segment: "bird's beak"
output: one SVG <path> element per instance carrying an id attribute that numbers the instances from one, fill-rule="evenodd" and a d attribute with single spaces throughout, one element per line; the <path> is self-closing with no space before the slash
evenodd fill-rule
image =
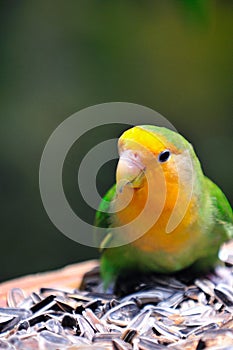
<path id="1" fill-rule="evenodd" d="M 145 167 L 139 157 L 138 158 L 137 156 L 135 160 L 135 154 L 130 151 L 124 151 L 120 156 L 120 158 L 117 166 L 116 179 L 118 189 L 120 192 L 123 190 L 124 186 L 129 185 L 134 188 L 138 188 L 141 187 L 144 180 L 145 174 Z"/>

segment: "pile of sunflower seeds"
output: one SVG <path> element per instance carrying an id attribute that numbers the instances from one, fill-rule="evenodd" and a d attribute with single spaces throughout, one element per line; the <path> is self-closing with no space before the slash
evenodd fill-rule
<path id="1" fill-rule="evenodd" d="M 98 271 L 93 271 L 85 276 L 82 290 L 62 290 L 47 288 L 41 288 L 39 292 L 35 292 L 26 297 L 21 289 L 15 288 L 10 291 L 8 297 L 8 307 L 0 309 L 0 349 L 50 349 L 111 350 L 122 350 L 185 349 L 233 349 L 233 260 L 223 267 L 217 267 L 215 271 L 207 275 L 187 281 L 184 277 L 153 275 L 140 278 L 132 285 L 124 284 L 123 290 L 116 286 L 115 293 L 104 293 Z"/>

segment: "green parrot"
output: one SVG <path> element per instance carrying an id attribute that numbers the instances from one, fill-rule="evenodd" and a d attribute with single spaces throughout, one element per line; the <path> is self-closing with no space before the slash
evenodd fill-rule
<path id="1" fill-rule="evenodd" d="M 208 271 L 218 260 L 218 252 L 222 243 L 233 238 L 233 222 L 232 209 L 221 189 L 203 174 L 200 164 L 191 144 L 179 134 L 167 128 L 148 125 L 142 125 L 128 129 L 121 136 L 118 143 L 119 157 L 116 173 L 116 183 L 106 194 L 101 202 L 95 218 L 95 224 L 98 235 L 98 227 L 106 228 L 106 235 L 101 244 L 101 274 L 106 288 L 120 275 L 129 275 L 136 272 L 145 273 L 149 272 L 168 273 L 175 272 L 191 266 L 196 271 Z"/>

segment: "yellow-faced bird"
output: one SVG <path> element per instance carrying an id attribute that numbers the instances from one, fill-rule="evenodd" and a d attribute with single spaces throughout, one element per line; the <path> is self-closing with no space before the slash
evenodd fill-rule
<path id="1" fill-rule="evenodd" d="M 107 234 L 102 243 L 101 273 L 106 287 L 120 275 L 129 274 L 133 272 L 147 272 L 170 273 L 192 266 L 197 271 L 209 270 L 217 261 L 219 248 L 222 243 L 233 238 L 233 219 L 231 207 L 225 196 L 218 186 L 206 177 L 203 173 L 198 159 L 191 144 L 179 134 L 167 128 L 148 125 L 134 127 L 125 131 L 119 139 L 118 146 L 120 155 L 116 173 L 116 183 L 105 195 L 96 214 L 95 226 L 107 228 Z"/>

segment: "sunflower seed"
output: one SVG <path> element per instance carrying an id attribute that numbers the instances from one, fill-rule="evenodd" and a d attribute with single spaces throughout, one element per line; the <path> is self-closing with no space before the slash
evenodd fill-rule
<path id="1" fill-rule="evenodd" d="M 132 320 L 139 312 L 140 311 L 138 307 L 134 302 L 130 301 L 127 301 L 111 309 L 104 315 L 104 319 L 108 319 L 108 322 L 113 323 L 120 326 L 127 326 L 128 322 Z"/>
<path id="2" fill-rule="evenodd" d="M 94 330 L 89 323 L 84 317 L 80 315 L 76 315 L 76 317 L 78 324 L 78 331 L 76 332 L 80 333 L 80 335 L 85 337 L 90 340 L 93 338 L 95 332 L 94 331 Z"/>
<path id="3" fill-rule="evenodd" d="M 225 305 L 230 307 L 233 306 L 233 293 L 232 288 L 230 288 L 226 285 L 222 284 L 218 284 L 216 288 L 214 288 L 214 291 L 218 299 L 225 304 Z"/>
<path id="4" fill-rule="evenodd" d="M 14 308 L 19 307 L 21 303 L 25 300 L 26 297 L 22 289 L 18 288 L 13 288 L 8 292 L 7 299 L 7 305 L 12 308 Z"/>

